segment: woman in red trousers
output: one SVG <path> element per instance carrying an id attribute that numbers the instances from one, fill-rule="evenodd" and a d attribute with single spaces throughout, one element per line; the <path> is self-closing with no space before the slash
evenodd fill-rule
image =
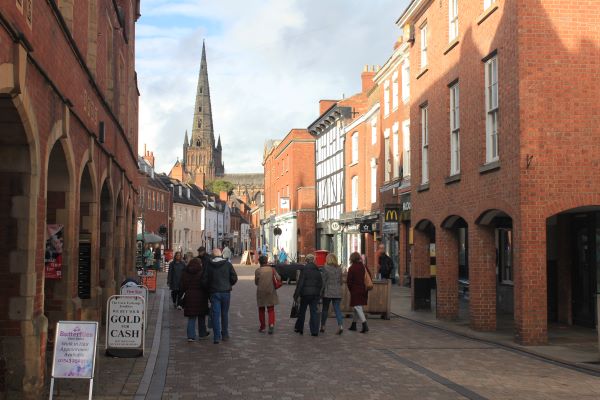
<path id="1" fill-rule="evenodd" d="M 264 332 L 266 328 L 265 319 L 265 308 L 268 313 L 268 333 L 273 335 L 275 322 L 275 311 L 274 307 L 279 303 L 276 289 L 274 283 L 274 275 L 279 281 L 280 278 L 274 268 L 268 265 L 268 260 L 266 256 L 259 256 L 259 262 L 260 266 L 255 272 L 255 283 L 257 287 L 257 302 L 259 314 L 259 319 L 260 323 L 259 332 Z"/>

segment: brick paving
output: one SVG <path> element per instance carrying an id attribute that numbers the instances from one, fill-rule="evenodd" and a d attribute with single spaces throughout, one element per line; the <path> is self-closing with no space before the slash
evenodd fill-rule
<path id="1" fill-rule="evenodd" d="M 162 399 L 228 398 L 232 399 L 445 399 L 600 399 L 600 378 L 539 360 L 516 352 L 453 335 L 397 318 L 388 321 L 369 319 L 370 332 L 366 335 L 345 331 L 341 337 L 333 334 L 334 320 L 328 322 L 329 332 L 319 337 L 299 336 L 293 332 L 293 321 L 288 318 L 293 287 L 284 286 L 279 292 L 281 304 L 277 307 L 277 327 L 274 336 L 258 333 L 253 276 L 254 267 L 237 266 L 241 281 L 234 287 L 230 317 L 231 341 L 215 345 L 209 340 L 187 343 L 185 332 L 186 321 L 181 312 L 169 307 L 170 335 L 167 370 L 154 372 L 167 374 Z"/>

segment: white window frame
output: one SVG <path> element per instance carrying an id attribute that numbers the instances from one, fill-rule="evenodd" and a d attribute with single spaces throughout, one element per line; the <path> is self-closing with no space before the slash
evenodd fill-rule
<path id="1" fill-rule="evenodd" d="M 421 65 L 421 70 L 423 70 L 428 66 L 427 49 L 428 44 L 427 41 L 428 36 L 427 33 L 427 24 L 426 22 L 421 26 L 420 33 L 420 37 L 421 43 L 420 43 Z"/>
<path id="2" fill-rule="evenodd" d="M 460 173 L 460 117 L 459 108 L 460 100 L 459 83 L 457 82 L 450 87 L 450 160 L 450 175 L 452 176 Z"/>
<path id="3" fill-rule="evenodd" d="M 405 120 L 402 125 L 403 135 L 403 143 L 402 166 L 402 172 L 403 170 L 402 178 L 406 179 L 410 178 L 411 174 L 410 158 L 410 120 Z"/>
<path id="4" fill-rule="evenodd" d="M 352 135 L 351 138 L 351 163 L 352 165 L 358 163 L 359 159 L 359 133 L 355 131 Z"/>
<path id="5" fill-rule="evenodd" d="M 375 145 L 377 142 L 377 119 L 376 117 L 371 120 L 371 141 L 372 145 Z"/>
<path id="6" fill-rule="evenodd" d="M 426 105 L 421 107 L 421 134 L 422 138 L 421 147 L 421 184 L 427 184 L 429 181 L 429 143 L 428 120 L 428 106 Z"/>
<path id="7" fill-rule="evenodd" d="M 491 7 L 492 5 L 496 3 L 496 0 L 484 0 L 484 11 Z"/>
<path id="8" fill-rule="evenodd" d="M 449 0 L 449 42 L 451 42 L 458 38 L 459 33 L 458 6 L 458 0 Z"/>
<path id="9" fill-rule="evenodd" d="M 499 107 L 498 96 L 498 60 L 496 54 L 485 62 L 485 85 L 486 117 L 486 163 L 490 163 L 499 160 L 498 124 L 498 113 Z"/>
<path id="10" fill-rule="evenodd" d="M 358 209 L 358 201 L 359 187 L 358 176 L 353 176 L 351 179 L 351 188 L 352 192 L 351 203 L 351 211 L 357 211 Z"/>
<path id="11" fill-rule="evenodd" d="M 371 202 L 372 204 L 377 202 L 377 158 L 372 158 L 371 161 Z"/>
<path id="12" fill-rule="evenodd" d="M 384 81 L 384 116 L 386 117 L 389 115 L 390 111 L 390 92 L 389 88 L 390 84 L 389 80 Z"/>
<path id="13" fill-rule="evenodd" d="M 398 75 L 398 71 L 394 71 L 393 75 L 392 76 L 392 109 L 395 110 L 398 108 L 399 102 L 399 94 Z"/>
<path id="14" fill-rule="evenodd" d="M 399 139 L 399 125 L 397 121 L 392 128 L 392 139 L 393 137 L 392 144 L 392 178 L 395 179 L 400 177 L 400 162 Z"/>
<path id="15" fill-rule="evenodd" d="M 402 78 L 402 95 L 403 103 L 407 103 L 410 98 L 410 64 L 409 59 L 405 59 L 402 63 L 401 69 L 402 73 L 401 80 Z"/>
<path id="16" fill-rule="evenodd" d="M 390 140 L 390 131 L 388 127 L 384 132 L 384 179 L 386 182 L 390 180 L 392 175 L 392 170 L 390 150 L 391 145 Z"/>

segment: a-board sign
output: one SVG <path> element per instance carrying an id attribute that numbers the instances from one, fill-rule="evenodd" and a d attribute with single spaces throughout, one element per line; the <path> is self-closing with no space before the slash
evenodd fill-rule
<path id="1" fill-rule="evenodd" d="M 108 310 L 106 320 L 106 354 L 111 356 L 120 357 L 135 357 L 142 356 L 144 351 L 145 329 L 145 301 L 143 297 L 133 295 L 116 295 L 109 298 L 107 306 Z"/>
<path id="2" fill-rule="evenodd" d="M 143 285 L 147 287 L 150 292 L 154 292 L 156 291 L 157 283 L 157 275 L 155 271 L 151 270 L 147 270 L 140 275 L 141 279 Z"/>
<path id="3" fill-rule="evenodd" d="M 59 321 L 57 324 L 54 346 L 54 353 L 51 378 L 67 378 L 92 379 L 94 375 L 95 359 L 97 340 L 98 323 L 89 321 Z"/>
<path id="4" fill-rule="evenodd" d="M 120 292 L 121 295 L 130 295 L 139 296 L 143 297 L 146 303 L 146 307 L 148 304 L 148 288 L 142 285 L 133 285 L 131 286 L 125 285 L 121 287 Z"/>

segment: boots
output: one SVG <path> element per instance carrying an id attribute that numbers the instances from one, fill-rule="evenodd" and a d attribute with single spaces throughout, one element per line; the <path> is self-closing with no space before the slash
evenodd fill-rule
<path id="1" fill-rule="evenodd" d="M 359 332 L 364 333 L 365 333 L 369 331 L 369 329 L 366 321 L 362 323 L 362 330 Z"/>
<path id="2" fill-rule="evenodd" d="M 338 328 L 337 335 L 341 335 L 343 332 L 343 325 L 340 325 Z"/>
<path id="3" fill-rule="evenodd" d="M 357 330 L 356 323 L 357 322 L 352 322 L 352 323 L 349 329 L 351 331 L 355 331 Z"/>

